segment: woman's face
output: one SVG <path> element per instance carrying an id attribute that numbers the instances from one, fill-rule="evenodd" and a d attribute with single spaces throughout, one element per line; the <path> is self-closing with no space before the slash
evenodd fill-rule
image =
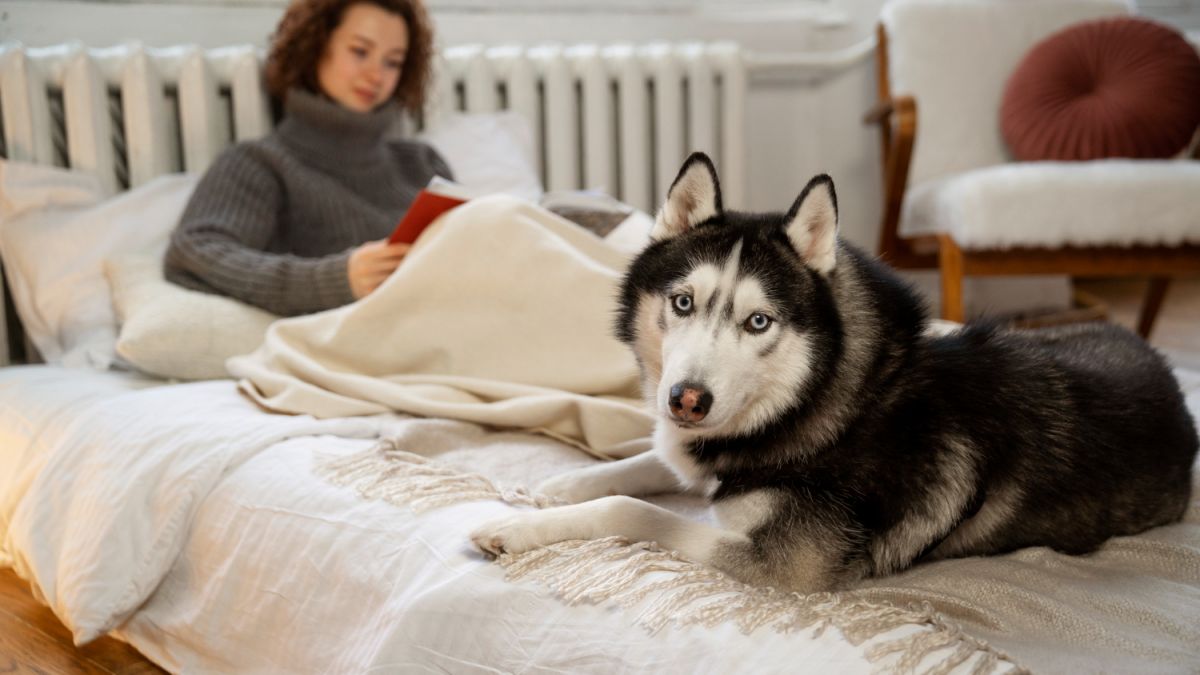
<path id="1" fill-rule="evenodd" d="M 403 18 L 373 4 L 359 3 L 346 8 L 341 22 L 333 32 L 317 65 L 317 81 L 325 94 L 346 108 L 361 112 L 369 112 L 391 97 L 400 78 L 408 45 L 408 28 Z"/>

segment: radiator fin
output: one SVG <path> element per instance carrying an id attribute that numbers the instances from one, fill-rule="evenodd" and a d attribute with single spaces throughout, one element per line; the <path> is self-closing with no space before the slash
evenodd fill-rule
<path id="1" fill-rule="evenodd" d="M 405 130 L 433 126 L 450 114 L 512 110 L 527 118 L 533 131 L 533 157 L 548 190 L 594 189 L 604 191 L 649 212 L 662 200 L 686 154 L 702 149 L 717 160 L 726 203 L 738 207 L 744 200 L 745 69 L 738 46 L 728 43 L 648 44 L 461 47 L 445 49 L 436 63 L 434 85 L 427 107 L 416 119 L 405 121 Z M 272 129 L 272 110 L 262 84 L 263 51 L 249 46 L 150 48 L 133 43 L 89 50 L 75 44 L 33 49 L 12 43 L 0 48 L 0 130 L 4 155 L 15 160 L 67 166 L 95 173 L 109 191 L 138 186 L 161 174 L 183 170 L 202 172 L 229 143 L 259 137 Z"/>

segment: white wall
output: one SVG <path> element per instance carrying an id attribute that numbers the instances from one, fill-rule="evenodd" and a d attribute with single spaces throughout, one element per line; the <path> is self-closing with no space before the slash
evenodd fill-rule
<path id="1" fill-rule="evenodd" d="M 735 4 L 698 11 L 650 11 L 617 13 L 436 11 L 439 44 L 446 46 L 471 43 L 496 44 L 519 42 L 639 42 L 657 40 L 734 40 L 751 52 L 753 67 L 747 104 L 750 186 L 747 203 L 729 207 L 786 210 L 810 176 L 823 171 L 833 176 L 839 193 L 844 236 L 873 250 L 877 237 L 880 185 L 876 130 L 861 125 L 862 114 L 874 101 L 874 71 L 868 44 L 880 0 L 841 0 L 835 3 L 793 3 L 790 8 L 747 12 Z M 75 40 L 97 47 L 134 39 L 155 47 L 191 42 L 205 47 L 239 43 L 265 44 L 283 8 L 279 3 L 233 3 L 208 0 L 176 0 L 154 3 L 11 0 L 0 4 L 0 42 L 16 40 L 33 47 Z"/>

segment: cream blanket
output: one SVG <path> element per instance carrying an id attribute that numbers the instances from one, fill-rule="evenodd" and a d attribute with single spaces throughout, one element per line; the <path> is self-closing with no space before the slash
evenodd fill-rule
<path id="1" fill-rule="evenodd" d="M 1200 475 L 1194 475 L 1192 505 L 1183 522 L 1112 540 L 1091 555 L 1069 556 L 1038 546 L 1001 556 L 954 559 L 918 565 L 902 574 L 865 581 L 841 592 L 804 595 L 742 585 L 719 572 L 641 542 L 629 545 L 614 538 L 564 542 L 499 560 L 513 580 L 529 579 L 547 585 L 569 604 L 594 603 L 625 608 L 628 619 L 656 632 L 670 626 L 715 628 L 729 622 L 747 633 L 766 628 L 803 634 L 833 625 L 886 673 L 1001 673 L 1015 672 L 1167 674 L 1200 673 Z M 545 452 L 525 455 L 519 463 L 472 447 L 470 441 L 437 438 L 433 433 L 451 433 L 450 427 L 383 441 L 376 449 L 335 459 L 318 470 L 335 483 L 355 487 L 362 496 L 425 511 L 463 501 L 495 499 L 523 508 L 548 506 L 547 498 L 511 487 L 530 484 L 577 465 Z M 698 497 L 665 495 L 650 500 L 694 519 L 710 520 Z M 1200 373 L 1180 372 L 1192 412 L 1200 415 Z M 808 665 L 815 672 L 834 672 L 828 668 Z"/>
<path id="2" fill-rule="evenodd" d="M 327 418 L 395 411 L 537 431 L 579 446 L 601 457 L 623 457 L 647 449 L 653 422 L 639 399 L 636 364 L 629 350 L 612 336 L 618 282 L 629 257 L 583 229 L 539 207 L 504 196 L 476 199 L 446 214 L 423 234 L 397 271 L 377 290 L 359 302 L 322 313 L 278 321 L 269 329 L 264 344 L 252 354 L 230 359 L 226 365 L 245 393 L 268 410 Z"/>

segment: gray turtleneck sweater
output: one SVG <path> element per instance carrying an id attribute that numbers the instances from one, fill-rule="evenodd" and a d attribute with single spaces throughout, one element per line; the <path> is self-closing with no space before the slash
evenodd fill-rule
<path id="1" fill-rule="evenodd" d="M 358 113 L 306 91 L 294 90 L 287 97 L 284 119 L 273 133 L 261 139 L 240 143 L 226 150 L 205 173 L 192 196 L 171 239 L 163 267 L 167 280 L 191 289 L 230 296 L 281 315 L 305 314 L 353 302 L 346 268 L 351 250 L 364 242 L 387 237 L 420 189 L 436 174 L 451 179 L 447 165 L 432 148 L 419 142 L 383 139 L 395 113 L 391 106 L 371 113 Z"/>

